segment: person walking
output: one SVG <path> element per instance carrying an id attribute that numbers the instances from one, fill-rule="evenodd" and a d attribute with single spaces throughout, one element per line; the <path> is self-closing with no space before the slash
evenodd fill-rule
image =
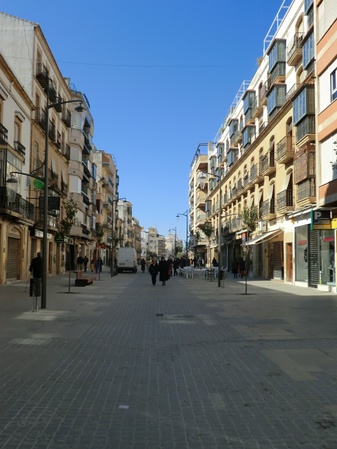
<path id="1" fill-rule="evenodd" d="M 29 270 L 32 274 L 32 278 L 30 282 L 30 296 L 32 296 L 36 297 L 41 296 L 41 280 L 43 276 L 43 260 L 40 252 L 38 252 L 36 257 L 33 258 L 30 265 Z M 33 311 L 35 310 L 35 306 L 33 304 Z M 36 309 L 37 307 L 37 302 L 36 304 Z"/>
<path id="2" fill-rule="evenodd" d="M 146 263 L 144 258 L 142 258 L 141 261 L 141 270 L 144 274 L 145 273 L 145 269 Z"/>
<path id="3" fill-rule="evenodd" d="M 85 255 L 83 259 L 84 270 L 86 273 L 87 269 L 88 261 L 89 261 L 88 257 Z"/>
<path id="4" fill-rule="evenodd" d="M 32 277 L 35 279 L 40 279 L 42 278 L 43 270 L 43 261 L 40 252 L 38 252 L 36 257 L 33 258 L 30 265 L 29 270 L 32 273 Z"/>
<path id="5" fill-rule="evenodd" d="M 162 283 L 162 286 L 166 286 L 166 282 L 169 278 L 169 266 L 168 261 L 166 261 L 164 257 L 161 257 L 161 259 L 159 263 L 159 272 L 160 274 L 159 279 Z"/>
<path id="6" fill-rule="evenodd" d="M 157 277 L 159 270 L 159 266 L 157 262 L 156 258 L 153 258 L 151 263 L 149 267 L 149 272 L 151 276 L 152 284 L 154 287 L 156 284 Z"/>
<path id="7" fill-rule="evenodd" d="M 83 258 L 80 254 L 77 258 L 77 269 L 78 271 L 82 271 L 83 269 Z"/>

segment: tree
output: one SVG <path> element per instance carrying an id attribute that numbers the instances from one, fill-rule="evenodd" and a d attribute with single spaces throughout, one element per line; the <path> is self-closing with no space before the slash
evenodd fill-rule
<path id="1" fill-rule="evenodd" d="M 208 238 L 209 246 L 210 259 L 211 259 L 210 242 L 211 237 L 214 231 L 214 229 L 211 222 L 208 222 L 206 221 L 203 226 L 202 229 L 207 238 Z"/>
<path id="2" fill-rule="evenodd" d="M 242 219 L 244 223 L 245 223 L 249 230 L 249 231 L 253 231 L 255 228 L 259 217 L 258 216 L 258 207 L 254 205 L 253 206 L 244 208 L 242 214 Z"/>
<path id="3" fill-rule="evenodd" d="M 76 223 L 77 217 L 76 219 L 78 207 L 72 197 L 70 199 L 63 202 L 64 209 L 65 213 L 65 217 L 60 221 L 59 228 L 59 235 L 69 236 L 71 231 L 72 226 Z M 69 270 L 68 293 L 70 293 L 71 273 L 71 260 L 70 247 L 68 244 L 68 252 Z"/>
<path id="4" fill-rule="evenodd" d="M 63 202 L 64 209 L 65 213 L 65 218 L 60 221 L 59 228 L 59 234 L 66 236 L 68 236 L 70 233 L 72 226 L 75 224 L 78 207 L 72 197 L 70 199 Z"/>

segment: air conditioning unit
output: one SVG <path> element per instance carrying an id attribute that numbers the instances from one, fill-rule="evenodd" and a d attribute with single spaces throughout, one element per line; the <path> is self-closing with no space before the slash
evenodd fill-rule
<path id="1" fill-rule="evenodd" d="M 258 225 L 257 227 L 259 232 L 266 232 L 267 228 L 267 223 L 264 221 L 260 221 L 259 220 Z"/>

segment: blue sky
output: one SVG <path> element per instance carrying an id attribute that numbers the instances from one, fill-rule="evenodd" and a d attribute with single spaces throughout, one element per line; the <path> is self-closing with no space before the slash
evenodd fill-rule
<path id="1" fill-rule="evenodd" d="M 184 216 L 177 220 L 176 215 L 188 210 L 188 179 L 191 161 L 199 143 L 213 140 L 243 80 L 250 80 L 257 69 L 257 60 L 263 51 L 263 41 L 282 2 L 278 0 L 198 0 L 128 0 L 101 0 L 95 3 L 84 0 L 60 0 L 56 2 L 17 0 L 1 0 L 1 11 L 39 23 L 63 75 L 67 77 L 88 97 L 95 123 L 94 143 L 96 147 L 114 155 L 120 178 L 120 195 L 133 203 L 133 214 L 144 228 L 155 226 L 160 234 L 167 235 L 169 228 L 177 227 L 177 235 L 184 240 L 186 233 Z"/>

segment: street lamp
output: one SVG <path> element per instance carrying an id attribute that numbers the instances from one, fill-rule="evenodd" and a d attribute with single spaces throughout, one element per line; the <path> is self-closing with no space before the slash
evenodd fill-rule
<path id="1" fill-rule="evenodd" d="M 54 103 L 49 103 L 50 91 L 50 79 L 47 77 L 46 96 L 46 103 L 45 126 L 45 156 L 43 165 L 44 167 L 44 174 L 43 178 L 38 178 L 44 182 L 43 215 L 43 264 L 42 283 L 41 306 L 42 309 L 46 308 L 47 300 L 47 281 L 48 241 L 47 235 L 48 233 L 48 191 L 49 187 L 48 182 L 48 163 L 49 141 L 49 110 L 52 108 L 61 106 L 70 103 L 80 103 L 74 111 L 81 112 L 85 109 L 82 106 L 83 101 L 77 100 L 58 101 Z"/>
<path id="2" fill-rule="evenodd" d="M 181 216 L 185 216 L 186 218 L 186 257 L 188 257 L 188 211 L 187 209 L 185 213 L 177 213 L 176 217 L 179 218 Z"/>
<path id="3" fill-rule="evenodd" d="M 221 287 L 221 262 L 222 258 L 221 243 L 221 237 L 222 231 L 221 224 L 222 202 L 222 195 L 221 176 L 217 175 L 213 173 L 203 172 L 201 172 L 199 176 L 199 180 L 201 189 L 203 189 L 208 175 L 215 177 L 219 182 L 219 204 L 218 227 L 218 287 Z"/>
<path id="4" fill-rule="evenodd" d="M 168 232 L 173 231 L 175 232 L 174 237 L 174 257 L 176 257 L 176 243 L 177 231 L 177 227 L 175 227 L 168 230 L 170 231 Z"/>

